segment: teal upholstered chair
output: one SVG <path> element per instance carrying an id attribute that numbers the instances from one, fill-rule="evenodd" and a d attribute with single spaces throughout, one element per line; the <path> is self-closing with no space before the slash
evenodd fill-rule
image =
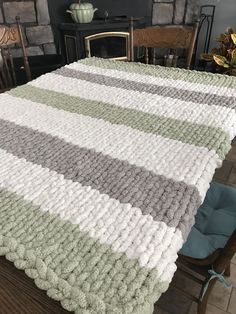
<path id="1" fill-rule="evenodd" d="M 236 189 L 231 187 L 216 183 L 212 183 L 204 201 L 197 213 L 195 225 L 192 229 L 186 242 L 183 246 L 179 253 L 179 257 L 177 263 L 179 270 L 192 279 L 202 285 L 201 292 L 199 298 L 190 295 L 192 300 L 198 302 L 198 314 L 205 314 L 207 302 L 211 291 L 216 281 L 220 280 L 223 284 L 228 285 L 225 276 L 230 276 L 230 262 L 236 251 Z M 199 276 L 195 276 L 193 272 L 204 276 L 204 280 L 199 279 Z"/>

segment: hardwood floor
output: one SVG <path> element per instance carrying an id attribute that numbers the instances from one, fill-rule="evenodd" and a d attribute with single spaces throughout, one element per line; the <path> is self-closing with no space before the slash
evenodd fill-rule
<path id="1" fill-rule="evenodd" d="M 65 310 L 61 307 L 60 303 L 53 300 L 48 297 L 45 292 L 37 288 L 33 280 L 26 276 L 25 272 L 15 268 L 13 264 L 5 259 L 4 257 L 0 257 L 0 314 L 61 314 L 72 313 Z"/>
<path id="2" fill-rule="evenodd" d="M 38 289 L 32 280 L 26 276 L 24 272 L 15 268 L 13 264 L 8 261 L 3 257 L 0 257 L 0 314 L 63 314 L 70 313 L 62 308 L 59 302 L 54 301 L 47 296 L 45 291 Z M 224 163 L 221 169 L 217 169 L 214 179 L 219 182 L 230 185 L 236 186 L 236 138 L 233 142 L 233 146 Z M 157 313 L 163 313 L 159 309 Z M 166 311 L 165 313 L 170 313 Z"/>

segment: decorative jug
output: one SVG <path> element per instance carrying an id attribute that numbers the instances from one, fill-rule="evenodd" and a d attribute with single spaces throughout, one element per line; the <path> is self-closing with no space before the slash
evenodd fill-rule
<path id="1" fill-rule="evenodd" d="M 69 10 L 65 11 L 68 13 L 70 13 L 72 18 L 74 22 L 79 23 L 90 23 L 92 20 L 94 16 L 94 12 L 98 10 L 97 8 L 93 8 L 93 5 L 90 3 L 82 3 L 79 1 L 78 3 L 74 3 L 70 5 Z"/>

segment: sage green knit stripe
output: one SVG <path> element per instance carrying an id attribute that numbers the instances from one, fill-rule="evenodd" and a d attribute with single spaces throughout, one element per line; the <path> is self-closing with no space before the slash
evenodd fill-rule
<path id="1" fill-rule="evenodd" d="M 146 64 L 130 62 L 120 62 L 109 60 L 105 60 L 98 58 L 92 58 L 82 59 L 78 62 L 90 66 L 95 66 L 100 67 L 106 69 L 112 69 L 120 71 L 124 71 L 134 73 L 170 79 L 180 80 L 207 85 L 212 85 L 222 87 L 232 88 L 235 89 L 236 87 L 236 78 L 232 76 L 229 76 L 218 74 L 209 73 L 197 71 L 191 71 L 183 69 L 175 68 L 166 68 L 162 66 L 155 65 L 151 65 L 147 66 Z"/>
<path id="2" fill-rule="evenodd" d="M 61 302 L 65 309 L 79 313 L 89 309 L 93 313 L 140 313 L 147 308 L 167 289 L 168 283 L 159 281 L 157 269 L 150 270 L 140 267 L 137 260 L 129 260 L 124 253 L 115 253 L 110 246 L 102 244 L 80 231 L 78 225 L 73 224 L 47 212 L 42 212 L 39 207 L 27 201 L 21 196 L 6 190 L 0 190 L 0 255 L 5 255 L 7 259 L 15 263 L 16 267 L 24 270 L 28 276 L 34 279 L 37 286 L 46 291 L 49 296 Z"/>
<path id="3" fill-rule="evenodd" d="M 102 119 L 114 124 L 125 125 L 134 129 L 148 133 L 156 134 L 161 136 L 197 146 L 206 147 L 210 150 L 215 150 L 221 158 L 224 158 L 230 147 L 230 140 L 228 135 L 221 129 L 204 125 L 196 124 L 186 121 L 177 120 L 143 112 L 132 109 L 120 107 L 100 102 L 89 100 L 52 91 L 34 87 L 30 85 L 25 85 L 12 90 L 8 94 L 18 97 L 30 100 L 38 103 L 42 103 L 49 106 L 75 113 L 89 116 L 95 118 Z"/>

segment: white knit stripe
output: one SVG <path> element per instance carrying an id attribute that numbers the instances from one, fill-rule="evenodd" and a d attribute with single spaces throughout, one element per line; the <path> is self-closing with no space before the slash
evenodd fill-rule
<path id="1" fill-rule="evenodd" d="M 66 78 L 67 84 L 64 84 L 65 77 L 52 73 L 46 75 L 47 79 L 43 76 L 34 81 L 28 83 L 33 86 L 67 94 L 69 95 L 106 103 L 119 106 L 121 107 L 134 109 L 149 113 L 156 114 L 164 117 L 177 119 L 181 121 L 187 121 L 199 124 L 204 124 L 206 125 L 220 128 L 233 137 L 236 131 L 236 119 L 235 110 L 225 107 L 182 101 L 178 99 L 174 99 L 144 92 L 129 90 L 97 84 L 86 81 L 68 77 Z"/>
<path id="2" fill-rule="evenodd" d="M 115 158 L 122 160 L 126 160 L 130 163 L 145 168 L 165 177 L 173 179 L 177 181 L 183 181 L 187 184 L 194 185 L 198 188 L 200 194 L 203 199 L 208 188 L 208 182 L 210 182 L 214 174 L 215 168 L 220 166 L 222 162 L 216 152 L 203 147 L 199 147 L 159 136 L 142 132 L 123 125 L 112 124 L 101 119 L 97 119 L 60 110 L 41 104 L 40 104 L 6 94 L 1 97 L 3 105 L 0 112 L 0 118 L 11 121 L 19 125 L 24 126 L 62 138 L 66 141 L 85 148 L 92 149 Z"/>
<path id="3" fill-rule="evenodd" d="M 181 80 L 176 80 L 169 78 L 167 79 L 156 76 L 146 75 L 130 72 L 117 70 L 113 69 L 103 68 L 91 65 L 89 66 L 85 64 L 77 62 L 66 65 L 67 68 L 75 70 L 79 70 L 84 72 L 97 74 L 107 76 L 125 80 L 138 82 L 146 84 L 150 84 L 160 86 L 167 86 L 185 90 L 194 91 L 204 93 L 209 93 L 221 96 L 236 97 L 236 93 L 235 89 L 231 88 L 224 87 L 220 87 L 213 85 L 208 85 L 206 90 L 206 85 L 199 83 Z"/>
<path id="4" fill-rule="evenodd" d="M 5 189 L 23 196 L 25 200 L 32 201 L 34 205 L 40 206 L 40 210 L 54 214 L 58 214 L 62 220 L 68 220 L 74 224 L 78 224 L 81 230 L 88 233 L 91 237 L 99 240 L 99 242 L 109 244 L 115 252 L 125 252 L 128 258 L 137 258 L 141 267 L 152 268 L 157 268 L 162 281 L 168 281 L 172 278 L 175 267 L 174 263 L 177 258 L 177 254 L 183 243 L 183 239 L 180 230 L 168 226 L 163 222 L 154 221 L 150 215 L 142 215 L 141 210 L 133 207 L 129 204 L 122 204 L 118 201 L 89 187 L 82 186 L 80 183 L 67 180 L 61 175 L 48 169 L 19 158 L 0 149 L 0 188 Z"/>

